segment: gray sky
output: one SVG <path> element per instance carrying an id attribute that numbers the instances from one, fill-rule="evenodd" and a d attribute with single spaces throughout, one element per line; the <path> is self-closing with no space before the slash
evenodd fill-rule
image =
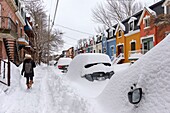
<path id="1" fill-rule="evenodd" d="M 65 34 L 63 38 L 65 42 L 63 49 L 61 49 L 61 51 L 69 48 L 76 45 L 78 40 L 82 38 L 89 38 L 90 35 L 76 32 L 57 25 L 60 25 L 77 30 L 84 32 L 90 33 L 91 34 L 96 35 L 95 28 L 98 25 L 92 21 L 92 12 L 91 10 L 95 8 L 98 5 L 96 4 L 102 2 L 105 0 L 60 0 L 58 6 L 57 13 L 56 15 L 54 28 L 56 28 L 62 30 Z M 51 20 L 53 19 L 55 7 L 57 0 L 43 0 L 46 6 L 48 12 L 49 12 L 51 16 Z M 150 0 L 145 0 L 147 5 L 154 3 L 154 0 Z M 73 38 L 77 40 L 70 39 Z M 140 0 L 138 1 L 142 1 L 144 0 Z M 159 1 L 157 0 L 155 0 L 155 1 Z M 68 38 L 69 37 L 71 38 Z"/>

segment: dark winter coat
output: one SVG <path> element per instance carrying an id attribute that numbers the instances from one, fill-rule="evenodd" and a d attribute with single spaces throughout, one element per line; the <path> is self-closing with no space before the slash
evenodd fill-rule
<path id="1" fill-rule="evenodd" d="M 25 59 L 23 63 L 23 67 L 21 73 L 22 76 L 24 72 L 24 77 L 33 77 L 34 75 L 34 69 L 32 69 L 35 68 L 36 67 L 35 62 L 31 59 Z M 32 72 L 31 70 L 32 73 L 25 73 L 25 64 L 28 63 L 30 62 L 32 66 L 31 65 L 32 68 L 31 68 Z"/>

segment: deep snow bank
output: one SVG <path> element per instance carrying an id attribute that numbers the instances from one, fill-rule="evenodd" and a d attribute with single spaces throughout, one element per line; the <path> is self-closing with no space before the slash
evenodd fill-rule
<path id="1" fill-rule="evenodd" d="M 104 90 L 101 94 L 97 99 L 98 104 L 98 108 L 102 109 L 103 113 L 169 113 L 170 111 L 170 81 L 170 36 L 169 34 L 166 38 L 155 47 L 147 53 L 131 66 L 128 70 L 124 70 L 123 72 L 118 73 L 113 76 Z M 137 83 L 137 87 L 142 87 L 145 93 L 142 99 L 137 108 L 133 105 L 128 102 L 127 94 L 130 90 L 130 86 L 135 83 Z"/>

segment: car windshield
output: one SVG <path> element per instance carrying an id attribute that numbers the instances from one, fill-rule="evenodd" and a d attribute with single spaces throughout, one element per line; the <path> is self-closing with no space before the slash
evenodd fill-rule
<path id="1" fill-rule="evenodd" d="M 87 68 L 91 67 L 98 64 L 104 64 L 106 66 L 111 66 L 111 64 L 110 63 L 106 63 L 100 62 L 98 63 L 94 63 L 85 65 L 84 67 Z"/>

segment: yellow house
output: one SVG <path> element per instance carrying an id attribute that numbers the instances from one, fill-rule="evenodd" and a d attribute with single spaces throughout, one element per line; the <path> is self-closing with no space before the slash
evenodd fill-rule
<path id="1" fill-rule="evenodd" d="M 131 61 L 132 60 L 136 60 L 141 56 L 140 45 L 140 27 L 138 26 L 137 25 L 139 19 L 142 12 L 142 10 L 131 17 L 121 22 L 118 22 L 117 27 L 115 32 L 116 38 L 116 52 L 117 60 L 116 58 L 114 62 L 117 63 L 126 63 Z"/>

